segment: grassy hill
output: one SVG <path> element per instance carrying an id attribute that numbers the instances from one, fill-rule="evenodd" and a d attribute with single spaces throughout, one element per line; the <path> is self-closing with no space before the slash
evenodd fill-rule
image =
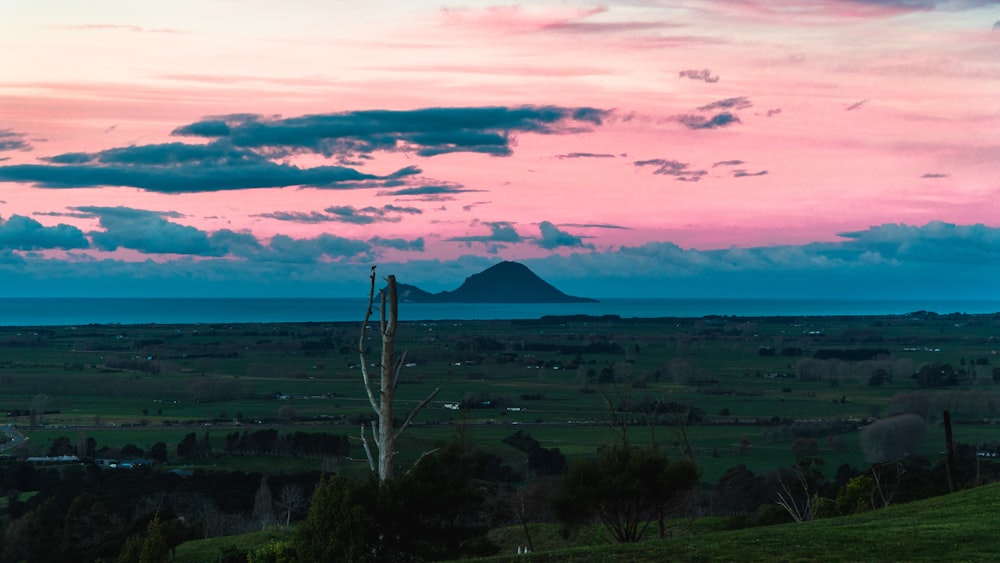
<path id="1" fill-rule="evenodd" d="M 693 525 L 689 534 L 662 541 L 654 540 L 628 545 L 611 544 L 532 553 L 527 556 L 514 556 L 518 533 L 512 528 L 510 542 L 502 540 L 506 554 L 481 561 L 554 562 L 595 562 L 618 561 L 642 562 L 679 561 L 808 562 L 865 561 L 991 561 L 997 559 L 996 533 L 1000 525 L 1000 483 L 868 513 L 805 523 L 751 528 L 735 531 L 708 531 L 709 526 Z M 175 562 L 214 561 L 219 549 L 226 545 L 237 545 L 244 549 L 260 547 L 273 540 L 290 539 L 292 530 L 286 528 L 246 535 L 189 542 L 179 546 Z M 556 539 L 535 538 L 551 545 Z M 595 541 L 592 535 L 579 541 Z"/>
<path id="2" fill-rule="evenodd" d="M 810 523 L 751 528 L 737 531 L 722 532 L 628 545 L 605 545 L 531 554 L 527 557 L 501 556 L 492 561 L 562 561 L 591 562 L 618 561 L 761 561 L 808 562 L 825 561 L 988 561 L 997 559 L 996 533 L 1000 525 L 1000 483 L 859 515 L 814 521 Z"/>

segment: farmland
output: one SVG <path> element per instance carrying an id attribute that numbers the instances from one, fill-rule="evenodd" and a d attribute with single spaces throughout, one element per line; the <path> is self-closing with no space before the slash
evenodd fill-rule
<path id="1" fill-rule="evenodd" d="M 727 317 L 640 319 L 609 317 L 555 317 L 518 321 L 445 321 L 400 323 L 396 350 L 407 351 L 396 411 L 405 413 L 437 386 L 442 390 L 403 438 L 399 462 L 403 465 L 459 432 L 516 467 L 521 453 L 501 441 L 518 430 L 528 432 L 546 448 L 557 448 L 569 458 L 590 456 L 625 432 L 636 444 L 654 441 L 675 456 L 690 448 L 707 484 L 713 482 L 728 468 L 741 462 L 757 473 L 790 464 L 791 424 L 812 424 L 827 466 L 865 465 L 856 437 L 859 423 L 894 412 L 893 397 L 914 391 L 939 392 L 913 377 L 923 365 L 952 365 L 958 377 L 946 389 L 986 398 L 995 393 L 1000 315 L 941 315 L 917 312 L 885 317 Z M 59 436 L 92 438 L 98 447 L 120 448 L 128 443 L 146 451 L 157 442 L 167 443 L 172 464 L 283 471 L 320 469 L 319 459 L 233 456 L 224 452 L 227 434 L 262 429 L 346 434 L 352 451 L 338 463 L 342 473 L 360 475 L 367 471 L 359 441 L 359 427 L 370 415 L 358 368 L 359 323 L 148 325 L 87 325 L 67 327 L 5 327 L 0 330 L 0 417 L 29 436 L 25 454 L 44 455 Z M 982 423 L 998 416 L 987 403 L 955 404 L 956 439 L 979 444 L 997 440 L 997 426 Z M 177 459 L 175 446 L 192 431 L 209 440 L 213 456 L 196 460 Z M 932 417 L 922 453 L 935 457 L 943 445 L 943 432 Z M 635 405 L 669 405 L 653 414 Z M 364 343 L 378 349 L 378 339 Z M 857 358 L 842 352 L 861 351 Z"/>

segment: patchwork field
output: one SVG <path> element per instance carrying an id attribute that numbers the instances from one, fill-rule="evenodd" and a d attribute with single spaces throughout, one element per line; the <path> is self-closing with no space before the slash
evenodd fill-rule
<path id="1" fill-rule="evenodd" d="M 448 321 L 400 323 L 396 349 L 407 356 L 397 400 L 400 417 L 438 386 L 441 391 L 403 438 L 400 462 L 404 464 L 458 433 L 515 464 L 523 455 L 501 440 L 521 429 L 548 448 L 558 447 L 567 457 L 588 456 L 625 433 L 631 441 L 654 442 L 678 455 L 690 447 L 706 482 L 713 482 L 726 469 L 741 462 L 756 472 L 792 463 L 790 425 L 811 423 L 827 467 L 865 464 L 857 440 L 857 424 L 901 409 L 907 392 L 963 391 L 961 400 L 949 399 L 958 440 L 983 445 L 1000 439 L 996 418 L 1000 315 L 939 315 L 919 313 L 880 317 L 817 317 L 632 319 L 572 317 L 517 321 Z M 349 436 L 352 453 L 339 461 L 341 472 L 362 474 L 367 468 L 358 438 L 360 426 L 370 415 L 358 367 L 359 323 L 179 325 L 105 325 L 0 328 L 0 423 L 12 423 L 30 438 L 22 451 L 43 456 L 61 436 L 74 445 L 91 437 L 97 446 L 115 449 L 131 444 L 147 452 L 157 441 L 167 444 L 171 464 L 279 471 L 318 469 L 322 459 L 226 455 L 226 435 L 272 427 L 280 432 L 331 432 Z M 190 432 L 211 443 L 212 457 L 196 460 L 178 457 L 176 447 Z M 929 366 L 949 366 L 954 378 L 942 386 L 914 376 Z M 934 458 L 943 448 L 943 429 L 932 424 L 921 453 Z M 375 359 L 379 345 L 376 330 L 366 343 Z"/>

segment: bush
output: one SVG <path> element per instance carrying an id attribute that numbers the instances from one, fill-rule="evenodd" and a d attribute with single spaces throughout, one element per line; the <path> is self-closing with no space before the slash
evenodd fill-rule
<path id="1" fill-rule="evenodd" d="M 216 563 L 248 563 L 248 552 L 232 544 L 228 544 L 219 549 L 216 559 Z"/>
<path id="2" fill-rule="evenodd" d="M 679 508 L 678 497 L 692 490 L 697 485 L 698 470 L 688 458 L 671 462 L 658 450 L 651 448 L 632 448 L 620 444 L 605 449 L 596 459 L 583 459 L 571 465 L 569 471 L 552 497 L 552 507 L 558 519 L 573 529 L 597 517 L 619 543 L 630 543 L 641 539 L 651 520 L 657 520 L 663 534 L 663 520 L 671 508 Z"/>

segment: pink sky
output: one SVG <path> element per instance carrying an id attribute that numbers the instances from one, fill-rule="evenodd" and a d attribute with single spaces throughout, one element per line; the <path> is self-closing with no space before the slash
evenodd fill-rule
<path id="1" fill-rule="evenodd" d="M 109 259 L 166 261 L 197 254 L 136 242 L 105 224 L 104 208 L 122 206 L 210 236 L 224 229 L 268 243 L 276 235 L 305 240 L 327 235 L 374 245 L 363 259 L 346 255 L 333 261 L 450 261 L 469 255 L 516 260 L 614 253 L 621 248 L 666 243 L 700 251 L 841 241 L 839 234 L 886 224 L 922 226 L 932 222 L 1000 227 L 1000 6 L 988 0 L 693 0 L 689 2 L 536 2 L 500 5 L 478 2 L 332 2 L 249 0 L 176 0 L 169 3 L 60 1 L 0 3 L 0 173 L 0 228 L 0 251 L 55 260 Z M 420 157 L 421 142 L 400 141 L 388 150 L 290 149 L 272 145 L 237 148 L 244 154 L 307 170 L 339 165 L 380 177 L 414 165 L 421 170 L 392 185 L 379 180 L 332 189 L 292 185 L 163 193 L 146 185 L 114 186 L 75 180 L 73 187 L 40 187 L 45 173 L 65 171 L 67 154 L 230 141 L 226 138 L 171 134 L 176 129 L 218 116 L 253 113 L 265 125 L 287 118 L 380 110 L 407 112 L 424 108 L 549 108 L 600 110 L 599 120 L 558 119 L 546 135 L 527 127 L 475 131 L 508 134 L 507 156 L 452 147 L 447 154 Z M 47 229 L 62 224 L 81 230 L 89 248 L 20 244 L 10 218 L 29 217 Z M 391 196 L 388 191 L 443 185 L 448 193 Z M 330 208 L 371 216 L 371 223 L 342 220 Z M 105 242 L 102 248 L 92 236 L 105 231 Z M 371 240 L 394 239 L 397 249 Z M 142 222 L 119 228 L 153 228 Z M 129 161 L 129 174 L 143 164 Z"/>

